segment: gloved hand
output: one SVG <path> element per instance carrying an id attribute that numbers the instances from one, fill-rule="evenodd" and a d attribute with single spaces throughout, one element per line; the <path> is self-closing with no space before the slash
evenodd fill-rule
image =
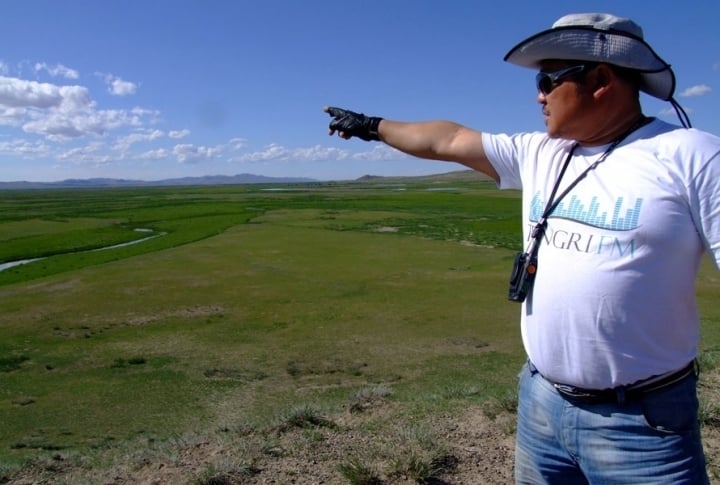
<path id="1" fill-rule="evenodd" d="M 335 107 L 325 107 L 324 111 L 328 113 L 333 118 L 329 124 L 330 134 L 331 135 L 338 131 L 341 137 L 348 139 L 354 136 L 366 141 L 379 141 L 378 132 L 378 126 L 382 118 L 376 117 L 368 117 L 363 114 Z"/>

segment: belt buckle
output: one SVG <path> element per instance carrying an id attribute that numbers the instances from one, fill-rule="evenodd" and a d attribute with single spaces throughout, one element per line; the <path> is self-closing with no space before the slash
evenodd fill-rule
<path id="1" fill-rule="evenodd" d="M 594 397 L 594 395 L 573 386 L 562 384 L 554 383 L 553 385 L 560 393 L 569 397 L 580 399 L 588 399 Z"/>
<path id="2" fill-rule="evenodd" d="M 624 392 L 617 394 L 614 390 L 592 391 L 579 388 L 572 386 L 561 384 L 553 384 L 556 390 L 563 396 L 571 400 L 587 404 L 625 403 L 625 396 Z"/>

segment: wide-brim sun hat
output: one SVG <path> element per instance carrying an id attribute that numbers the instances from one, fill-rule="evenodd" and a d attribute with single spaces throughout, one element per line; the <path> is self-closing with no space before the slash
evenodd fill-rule
<path id="1" fill-rule="evenodd" d="M 520 66 L 538 69 L 543 60 L 566 60 L 600 62 L 619 66 L 640 72 L 640 89 L 650 95 L 665 101 L 672 101 L 676 85 L 675 76 L 671 68 L 644 40 L 642 28 L 630 19 L 603 13 L 582 13 L 563 16 L 554 23 L 551 28 L 529 37 L 518 44 L 507 53 L 504 60 Z"/>

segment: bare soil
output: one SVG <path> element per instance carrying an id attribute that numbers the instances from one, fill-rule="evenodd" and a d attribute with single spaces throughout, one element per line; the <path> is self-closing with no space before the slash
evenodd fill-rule
<path id="1" fill-rule="evenodd" d="M 153 447 L 122 452 L 116 449 L 107 466 L 98 466 L 98 460 L 57 453 L 48 459 L 37 461 L 13 476 L 0 476 L 0 484 L 93 484 L 116 485 L 139 484 L 186 484 L 209 485 L 242 484 L 398 484 L 421 483 L 440 485 L 513 484 L 514 413 L 504 411 L 488 413 L 488 406 L 472 405 L 460 413 L 419 419 L 412 425 L 403 424 L 403 410 L 391 401 L 378 398 L 365 401 L 361 406 L 350 406 L 339 415 L 312 422 L 280 425 L 263 430 L 241 428 L 214 433 L 206 437 L 188 437 Z M 703 437 L 711 483 L 720 483 L 716 477 L 720 477 L 720 417 L 715 417 L 720 401 L 720 372 L 714 370 L 701 379 Z"/>
<path id="2" fill-rule="evenodd" d="M 14 485 L 80 483 L 114 485 L 148 484 L 348 484 L 353 482 L 340 471 L 341 465 L 357 465 L 372 471 L 354 483 L 378 484 L 428 483 L 433 484 L 512 484 L 514 415 L 507 413 L 490 420 L 479 407 L 470 408 L 463 415 L 434 417 L 417 428 L 387 423 L 381 430 L 366 426 L 368 422 L 393 412 L 391 403 L 376 404 L 376 408 L 357 413 L 348 412 L 333 418 L 334 426 L 303 427 L 265 432 L 249 430 L 244 434 L 239 430 L 230 431 L 231 436 L 179 441 L 172 450 L 167 449 L 160 453 L 133 453 L 123 462 L 104 469 L 87 469 L 76 459 L 57 453 L 47 460 L 39 460 L 16 475 L 0 482 Z M 433 443 L 422 443 L 430 437 Z"/>

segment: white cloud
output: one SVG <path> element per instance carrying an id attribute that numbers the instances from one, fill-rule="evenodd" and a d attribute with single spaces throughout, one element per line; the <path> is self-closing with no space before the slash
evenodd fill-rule
<path id="1" fill-rule="evenodd" d="M 135 116 L 142 117 L 149 116 L 159 116 L 159 112 L 155 110 L 151 110 L 138 107 L 132 107 L 134 108 L 130 109 L 130 113 Z"/>
<path id="2" fill-rule="evenodd" d="M 72 112 L 93 109 L 96 103 L 92 100 L 88 89 L 82 86 L 74 86 L 61 86 L 58 88 L 61 99 L 58 109 L 63 112 Z"/>
<path id="3" fill-rule="evenodd" d="M 173 139 L 181 139 L 186 137 L 189 136 L 190 132 L 189 130 L 185 129 L 181 130 L 172 130 L 168 132 L 168 137 L 169 137 Z"/>
<path id="4" fill-rule="evenodd" d="M 312 147 L 286 148 L 278 144 L 271 144 L 266 146 L 264 150 L 241 154 L 230 159 L 231 162 L 237 162 L 241 163 L 248 162 L 287 161 L 308 161 L 312 162 L 323 161 L 334 161 L 353 160 L 376 161 L 403 158 L 408 156 L 385 145 L 376 145 L 369 151 L 353 153 L 348 150 L 318 145 Z"/>
<path id="5" fill-rule="evenodd" d="M 173 154 L 179 163 L 187 163 L 192 164 L 205 161 L 219 157 L 222 153 L 222 149 L 217 147 L 211 147 L 197 146 L 190 144 L 178 144 L 173 149 Z"/>
<path id="6" fill-rule="evenodd" d="M 126 152 L 133 144 L 137 143 L 153 141 L 161 138 L 165 136 L 164 132 L 156 129 L 157 130 L 148 130 L 129 134 L 118 138 L 113 146 L 113 149 L 122 152 Z"/>
<path id="7" fill-rule="evenodd" d="M 80 165 L 101 165 L 109 163 L 112 160 L 110 156 L 101 152 L 104 147 L 104 144 L 99 142 L 93 142 L 85 146 L 73 148 L 62 153 L 58 154 L 57 158 L 62 161 L 66 161 Z"/>
<path id="8" fill-rule="evenodd" d="M 240 150 L 246 146 L 247 145 L 247 141 L 245 139 L 241 138 L 232 138 L 224 145 L 227 150 L 230 151 L 236 151 Z"/>
<path id="9" fill-rule="evenodd" d="M 89 94 L 86 88 L 79 86 L 59 86 L 51 84 L 24 80 L 12 77 L 0 76 L 0 107 L 18 107 L 44 109 L 57 108 L 65 103 L 66 109 L 70 105 L 76 105 L 81 102 L 89 105 Z"/>
<path id="10" fill-rule="evenodd" d="M 13 156 L 27 158 L 34 158 L 45 157 L 50 154 L 50 148 L 42 141 L 38 141 L 32 142 L 28 140 L 20 139 L 4 142 L 0 142 L 0 153 L 7 154 Z"/>
<path id="11" fill-rule="evenodd" d="M 132 126 L 144 126 L 150 124 L 159 124 L 162 120 L 160 111 L 156 110 L 151 110 L 138 107 L 135 107 L 129 110 L 129 117 L 132 121 Z"/>
<path id="12" fill-rule="evenodd" d="M 171 152 L 163 147 L 159 149 L 149 150 L 138 155 L 137 158 L 141 159 L 160 160 L 166 159 L 171 156 Z"/>
<path id="13" fill-rule="evenodd" d="M 682 91 L 679 95 L 683 97 L 702 96 L 711 92 L 712 91 L 711 87 L 703 84 L 702 85 L 698 85 L 690 87 Z"/>
<path id="14" fill-rule="evenodd" d="M 41 134 L 46 136 L 50 139 L 56 141 L 69 138 L 76 138 L 81 137 L 84 133 L 77 122 L 71 118 L 57 115 L 43 118 L 42 120 L 31 121 L 23 125 L 23 130 L 29 133 Z"/>
<path id="15" fill-rule="evenodd" d="M 91 135 L 97 136 L 124 126 L 141 127 L 150 119 L 158 116 L 158 112 L 137 107 L 129 110 L 99 110 L 86 87 L 78 85 L 61 86 L 49 83 L 44 83 L 11 77 L 0 76 L 0 124 L 22 127 L 25 132 L 43 135 L 54 141 Z"/>
<path id="16" fill-rule="evenodd" d="M 243 154 L 233 159 L 232 161 L 245 162 L 258 162 L 274 160 L 287 160 L 291 151 L 277 144 L 271 144 L 266 146 L 264 150 Z"/>
<path id="17" fill-rule="evenodd" d="M 225 143 L 210 147 L 191 144 L 178 144 L 173 147 L 171 151 L 163 148 L 147 151 L 139 155 L 138 158 L 153 159 L 165 159 L 173 156 L 179 163 L 186 164 L 193 164 L 221 159 L 226 153 L 236 151 L 242 148 L 245 144 L 245 140 L 240 138 L 234 138 Z M 175 137 L 179 138 L 189 133 L 186 129 L 181 132 L 170 132 L 168 135 L 171 139 L 170 133 L 174 133 Z"/>
<path id="18" fill-rule="evenodd" d="M 44 135 L 53 140 L 59 141 L 70 138 L 77 138 L 89 135 L 101 136 L 112 130 L 125 126 L 138 126 L 142 123 L 138 118 L 123 110 L 96 110 L 91 109 L 71 111 L 52 110 L 40 117 L 24 124 L 23 128 L 26 132 Z"/>
<path id="19" fill-rule="evenodd" d="M 117 78 L 108 83 L 108 90 L 111 94 L 119 96 L 123 96 L 130 95 L 135 93 L 137 89 L 137 85 L 131 82 Z"/>
<path id="20" fill-rule="evenodd" d="M 25 118 L 27 117 L 27 108 L 4 107 L 0 104 L 0 125 L 16 126 L 20 126 Z"/>
<path id="21" fill-rule="evenodd" d="M 350 158 L 350 152 L 332 147 L 325 147 L 318 145 L 306 148 L 297 148 L 292 151 L 292 158 L 296 160 L 309 161 L 343 160 Z"/>
<path id="22" fill-rule="evenodd" d="M 119 96 L 125 96 L 134 94 L 137 90 L 137 85 L 129 81 L 126 81 L 119 77 L 112 74 L 95 73 L 97 76 L 102 77 L 107 87 L 107 91 L 112 95 Z"/>
<path id="23" fill-rule="evenodd" d="M 45 71 L 52 77 L 62 77 L 67 79 L 71 79 L 75 80 L 79 78 L 79 74 L 77 70 L 72 69 L 60 64 L 54 66 L 50 66 L 45 63 L 36 63 L 34 67 L 36 72 Z"/>
<path id="24" fill-rule="evenodd" d="M 387 145 L 375 144 L 371 150 L 355 153 L 351 156 L 354 160 L 375 161 L 392 160 L 396 160 L 400 158 L 406 158 L 409 156 Z"/>

